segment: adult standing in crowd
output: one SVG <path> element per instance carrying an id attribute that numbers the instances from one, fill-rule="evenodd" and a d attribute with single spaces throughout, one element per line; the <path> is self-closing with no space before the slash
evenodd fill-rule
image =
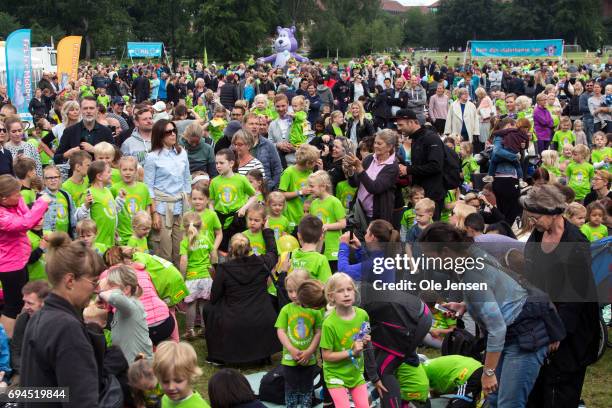
<path id="1" fill-rule="evenodd" d="M 151 140 L 153 124 L 153 115 L 150 107 L 143 107 L 134 111 L 134 117 L 135 129 L 124 131 L 118 137 L 119 141 L 125 140 L 121 142 L 121 151 L 123 155 L 132 156 L 136 157 L 140 165 L 143 165 L 147 155 L 151 150 Z"/>
<path id="2" fill-rule="evenodd" d="M 473 147 L 474 145 L 473 153 L 477 154 L 484 150 L 485 142 L 488 140 L 491 128 L 491 120 L 496 114 L 494 105 L 491 99 L 487 94 L 483 87 L 478 87 L 475 92 L 478 100 L 478 106 L 477 110 L 479 123 L 479 130 L 478 137 L 473 139 Z"/>
<path id="3" fill-rule="evenodd" d="M 446 120 L 444 132 L 445 135 L 460 135 L 463 141 L 475 141 L 474 137 L 479 135 L 480 132 L 478 116 L 476 107 L 469 99 L 469 91 L 465 88 L 459 88 L 457 92 L 458 99 L 451 104 Z"/>
<path id="4" fill-rule="evenodd" d="M 448 113 L 449 107 L 449 99 L 445 92 L 444 83 L 438 83 L 435 94 L 430 97 L 429 104 L 428 115 L 438 133 L 443 134 Z"/>
<path id="5" fill-rule="evenodd" d="M 606 198 L 606 197 L 612 199 L 612 192 L 610 189 L 610 183 L 612 180 L 612 175 L 610 172 L 603 170 L 597 170 L 591 180 L 591 185 L 592 189 L 590 193 L 585 196 L 584 202 L 584 206 L 588 206 L 592 202 Z"/>
<path id="6" fill-rule="evenodd" d="M 14 175 L 13 164 L 13 158 L 12 154 L 9 150 L 4 147 L 5 144 L 8 140 L 8 134 L 7 129 L 3 121 L 0 121 L 0 175 L 7 174 Z"/>
<path id="7" fill-rule="evenodd" d="M 346 136 L 356 147 L 364 138 L 374 136 L 375 130 L 372 121 L 366 118 L 366 114 L 362 102 L 356 101 L 358 102 L 352 102 L 349 106 L 351 117 L 348 119 L 345 133 Z"/>
<path id="8" fill-rule="evenodd" d="M 534 285 L 547 292 L 554 303 L 564 325 L 567 335 L 550 355 L 540 371 L 538 380 L 530 397 L 529 407 L 572 408 L 578 406 L 583 386 L 587 366 L 596 361 L 599 344 L 599 307 L 591 267 L 591 255 L 588 241 L 578 228 L 563 217 L 566 205 L 564 196 L 555 185 L 544 185 L 533 189 L 520 200 L 527 217 L 535 226 L 525 248 L 526 277 Z"/>
<path id="9" fill-rule="evenodd" d="M 354 173 L 349 179 L 349 184 L 357 189 L 357 198 L 369 222 L 375 219 L 384 219 L 393 225 L 396 182 L 399 173 L 399 164 L 395 156 L 395 151 L 397 144 L 397 133 L 389 129 L 379 131 L 376 135 L 374 143 L 374 153 L 361 160 L 354 156 L 346 156 L 345 160 Z"/>
<path id="10" fill-rule="evenodd" d="M 29 113 L 31 114 L 34 119 L 46 117 L 49 111 L 43 99 L 42 91 L 39 87 L 35 91 L 34 97 L 30 101 L 28 108 Z"/>
<path id="11" fill-rule="evenodd" d="M 2 285 L 4 297 L 4 305 L 0 321 L 10 338 L 12 336 L 16 317 L 21 311 L 23 304 L 21 291 L 28 279 L 28 273 L 26 267 L 30 256 L 31 248 L 27 235 L 27 231 L 37 225 L 42 219 L 52 198 L 44 194 L 37 199 L 30 210 L 20 195 L 21 183 L 11 175 L 0 175 L 0 281 Z"/>
<path id="12" fill-rule="evenodd" d="M 294 118 L 288 114 L 289 102 L 287 96 L 283 94 L 279 94 L 274 99 L 274 103 L 275 109 L 278 115 L 278 118 L 270 123 L 268 131 L 269 139 L 275 144 L 282 162 L 286 166 L 295 164 L 295 148 L 289 141 L 290 129 Z"/>
<path id="13" fill-rule="evenodd" d="M 36 164 L 36 172 L 39 177 L 42 177 L 42 166 L 40 156 L 36 148 L 32 144 L 25 142 L 23 124 L 20 117 L 16 116 L 11 116 L 4 121 L 4 125 L 8 133 L 8 141 L 2 146 L 12 154 L 13 160 L 21 156 L 32 159 Z"/>
<path id="14" fill-rule="evenodd" d="M 594 127 L 594 132 L 600 131 L 609 132 L 610 130 L 610 124 L 612 124 L 612 116 L 611 114 L 612 108 L 606 105 L 606 98 L 602 93 L 602 83 L 596 81 L 593 85 L 593 95 L 588 100 L 588 107 L 590 112 L 593 117 Z"/>
<path id="15" fill-rule="evenodd" d="M 150 88 L 151 90 L 150 83 L 148 77 L 148 72 L 141 70 L 138 77 L 134 81 L 132 84 L 132 90 L 135 96 L 136 103 L 141 103 L 149 99 L 150 93 Z"/>
<path id="16" fill-rule="evenodd" d="M 267 118 L 264 116 L 260 116 L 250 113 L 243 118 L 243 128 L 253 135 L 254 141 L 254 145 L 251 149 L 251 154 L 261 162 L 264 170 L 263 172 L 266 176 L 266 181 L 269 191 L 275 190 L 278 186 L 280 181 L 280 177 L 283 170 L 278 152 L 273 143 L 262 133 L 261 124 L 265 122 L 267 128 Z"/>
<path id="17" fill-rule="evenodd" d="M 254 136 L 247 129 L 241 129 L 234 134 L 232 138 L 232 148 L 236 155 L 236 164 L 238 173 L 246 176 L 248 172 L 255 169 L 261 171 L 265 180 L 266 177 L 262 163 L 249 152 L 254 147 Z"/>
<path id="18" fill-rule="evenodd" d="M 311 126 L 314 126 L 314 122 L 320 115 L 320 111 L 322 104 L 321 99 L 316 90 L 314 83 L 310 83 L 307 87 L 306 94 L 304 95 L 309 104 L 308 113 L 308 120 Z"/>
<path id="19" fill-rule="evenodd" d="M 80 108 L 82 116 L 82 121 L 64 130 L 59 146 L 54 155 L 54 161 L 57 163 L 65 163 L 75 151 L 84 150 L 93 155 L 93 149 L 95 145 L 103 141 L 114 144 L 114 139 L 111 131 L 108 127 L 100 125 L 97 121 L 98 112 L 96 99 L 92 96 L 88 96 L 81 99 Z"/>
<path id="20" fill-rule="evenodd" d="M 591 113 L 589 108 L 588 101 L 593 94 L 594 80 L 588 80 L 585 84 L 585 88 L 584 92 L 580 95 L 579 102 L 579 111 L 582 116 L 583 128 L 587 138 L 587 142 L 590 148 L 592 144 L 592 136 L 594 132 L 594 119 Z"/>
<path id="21" fill-rule="evenodd" d="M 179 145 L 177 139 L 177 130 L 174 123 L 161 118 L 152 128 L 151 151 L 146 157 L 144 167 L 144 181 L 147 185 L 153 202 L 153 218 L 151 238 L 151 248 L 155 254 L 170 261 L 178 268 L 180 264 L 179 246 L 183 237 L 182 222 L 182 216 L 189 208 L 188 195 L 191 191 L 191 178 L 187 153 Z"/>
<path id="22" fill-rule="evenodd" d="M 281 349 L 274 326 L 276 314 L 267 291 L 270 270 L 277 262 L 278 256 L 273 230 L 266 228 L 262 231 L 265 247 L 265 255 L 249 255 L 251 248 L 248 238 L 242 234 L 235 234 L 231 239 L 229 247 L 229 260 L 218 265 L 211 291 L 210 305 L 206 314 L 206 339 L 208 351 L 207 361 L 227 363 L 244 363 L 260 361 L 269 361 L 270 356 Z"/>
<path id="23" fill-rule="evenodd" d="M 405 90 L 407 100 L 406 101 L 406 105 L 402 107 L 404 107 L 414 111 L 417 116 L 420 125 L 424 125 L 425 121 L 425 108 L 427 96 L 426 91 L 420 83 L 418 76 L 412 76 L 408 86 Z"/>
<path id="24" fill-rule="evenodd" d="M 107 114 L 107 118 L 113 118 L 119 122 L 122 132 L 130 128 L 130 126 L 127 120 L 131 120 L 129 116 L 124 113 L 124 109 L 126 104 L 124 99 L 120 96 L 116 96 L 112 98 L 111 104 L 111 108 Z"/>
<path id="25" fill-rule="evenodd" d="M 53 127 L 51 134 L 43 138 L 43 142 L 47 144 L 47 146 L 59 145 L 64 132 L 68 128 L 82 120 L 81 116 L 79 103 L 75 101 L 69 100 L 62 105 L 61 114 L 61 122 Z"/>
<path id="26" fill-rule="evenodd" d="M 534 129 L 537 139 L 538 153 L 540 154 L 549 147 L 552 137 L 554 129 L 554 122 L 550 111 L 546 108 L 547 96 L 545 93 L 539 93 L 536 97 L 536 106 L 533 113 Z"/>
<path id="27" fill-rule="evenodd" d="M 235 103 L 238 99 L 238 87 L 236 83 L 234 74 L 227 75 L 225 84 L 220 88 L 219 99 L 221 104 L 226 108 L 230 110 L 234 108 Z"/>
<path id="28" fill-rule="evenodd" d="M 39 387 L 60 386 L 69 388 L 70 405 L 77 407 L 98 407 L 100 388 L 99 363 L 88 330 L 83 322 L 81 312 L 89 303 L 98 285 L 98 278 L 103 266 L 100 257 L 82 241 L 70 242 L 68 235 L 62 232 L 55 232 L 49 237 L 46 270 L 52 289 L 40 311 L 31 317 L 23 339 L 21 387 Z M 59 407 L 66 404 L 47 404 L 51 407 Z M 32 403 L 24 406 L 33 407 L 38 404 Z"/>
<path id="29" fill-rule="evenodd" d="M 412 141 L 411 148 L 411 164 L 406 167 L 406 173 L 412 176 L 412 184 L 422 186 L 425 192 L 425 197 L 429 198 L 436 203 L 436 207 L 433 219 L 439 221 L 444 204 L 444 199 L 446 195 L 443 182 L 444 145 L 441 139 L 434 131 L 427 127 L 421 126 L 415 113 L 409 110 L 400 110 L 396 118 L 397 122 L 398 131 L 402 134 L 410 137 Z"/>
<path id="30" fill-rule="evenodd" d="M 215 164 L 215 157 L 213 147 L 206 142 L 203 137 L 204 131 L 201 125 L 195 121 L 188 126 L 183 134 L 179 139 L 179 142 L 183 148 L 187 151 L 190 170 L 191 174 L 197 171 L 202 171 L 208 174 L 210 178 L 218 175 Z"/>

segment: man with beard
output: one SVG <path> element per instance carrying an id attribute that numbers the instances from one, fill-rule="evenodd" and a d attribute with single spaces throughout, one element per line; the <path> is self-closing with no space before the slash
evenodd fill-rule
<path id="1" fill-rule="evenodd" d="M 147 107 L 143 107 L 143 108 L 136 110 L 134 114 L 134 120 L 136 127 L 132 130 L 130 129 L 121 133 L 118 143 L 121 143 L 121 150 L 123 155 L 133 156 L 138 159 L 139 164 L 143 165 L 147 154 L 151 149 L 151 138 L 153 123 L 152 111 Z"/>

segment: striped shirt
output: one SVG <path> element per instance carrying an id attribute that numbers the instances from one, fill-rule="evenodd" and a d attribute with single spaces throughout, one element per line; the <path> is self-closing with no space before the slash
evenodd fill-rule
<path id="1" fill-rule="evenodd" d="M 248 172 L 254 169 L 260 170 L 265 180 L 266 176 L 265 171 L 262 163 L 256 158 L 252 158 L 249 162 L 245 164 L 245 165 L 238 168 L 238 173 L 242 175 L 246 176 Z"/>

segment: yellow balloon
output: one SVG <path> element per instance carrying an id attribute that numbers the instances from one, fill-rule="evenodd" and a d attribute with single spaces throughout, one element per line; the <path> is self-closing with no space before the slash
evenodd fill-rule
<path id="1" fill-rule="evenodd" d="M 279 246 L 281 252 L 290 252 L 294 250 L 299 248 L 299 243 L 297 239 L 293 236 L 291 235 L 283 235 L 285 236 L 281 236 L 278 240 L 278 248 Z"/>

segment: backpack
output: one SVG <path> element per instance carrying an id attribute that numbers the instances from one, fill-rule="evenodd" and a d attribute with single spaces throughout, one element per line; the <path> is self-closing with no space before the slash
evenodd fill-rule
<path id="1" fill-rule="evenodd" d="M 262 401 L 269 402 L 284 406 L 286 404 L 285 397 L 285 382 L 283 370 L 284 369 L 282 365 L 278 365 L 272 369 L 262 377 L 260 384 L 258 398 Z M 323 380 L 321 367 L 313 366 L 313 391 L 322 386 Z M 313 393 L 313 407 L 318 402 Z M 316 383 L 315 382 L 318 376 L 318 379 Z"/>
<path id="2" fill-rule="evenodd" d="M 482 361 L 482 353 L 479 351 L 482 347 L 482 343 L 473 335 L 466 330 L 461 328 L 455 328 L 452 332 L 447 334 L 444 339 L 441 348 L 441 355 L 460 355 L 474 358 L 479 361 Z"/>
<path id="3" fill-rule="evenodd" d="M 443 182 L 445 190 L 453 190 L 461 186 L 463 182 L 461 175 L 461 161 L 457 153 L 443 143 L 444 152 L 443 173 Z"/>

